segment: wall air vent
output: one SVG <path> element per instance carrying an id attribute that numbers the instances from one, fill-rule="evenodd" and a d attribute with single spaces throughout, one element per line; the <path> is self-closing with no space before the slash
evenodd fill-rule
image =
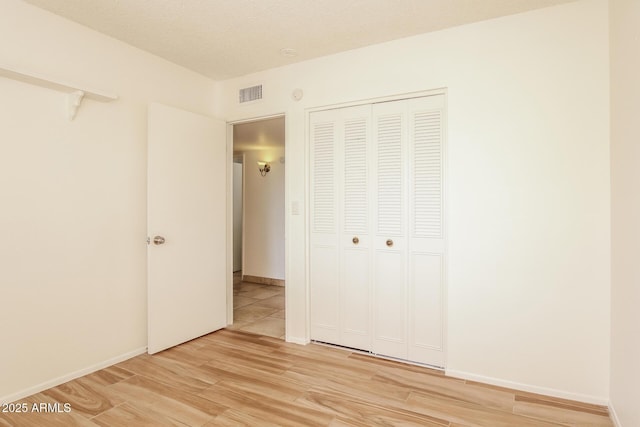
<path id="1" fill-rule="evenodd" d="M 257 100 L 262 99 L 263 95 L 262 94 L 262 85 L 257 85 L 250 87 L 244 88 L 239 90 L 239 102 L 242 103 L 253 101 Z"/>

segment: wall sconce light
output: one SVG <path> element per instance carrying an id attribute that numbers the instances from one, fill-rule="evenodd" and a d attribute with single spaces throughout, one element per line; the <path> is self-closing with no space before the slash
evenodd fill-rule
<path id="1" fill-rule="evenodd" d="M 259 171 L 262 177 L 263 176 L 264 177 L 270 170 L 270 165 L 268 164 L 270 163 L 258 161 L 257 163 L 259 167 Z"/>

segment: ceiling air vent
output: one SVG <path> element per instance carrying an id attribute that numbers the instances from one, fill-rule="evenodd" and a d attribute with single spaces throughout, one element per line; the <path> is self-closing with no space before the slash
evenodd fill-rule
<path id="1" fill-rule="evenodd" d="M 242 103 L 253 101 L 257 100 L 262 99 L 262 85 L 255 86 L 244 88 L 239 90 L 239 102 Z"/>

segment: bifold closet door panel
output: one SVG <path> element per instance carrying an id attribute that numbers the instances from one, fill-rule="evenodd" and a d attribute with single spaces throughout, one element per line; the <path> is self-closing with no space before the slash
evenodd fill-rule
<path id="1" fill-rule="evenodd" d="M 444 115 L 445 111 L 444 94 L 407 100 L 408 122 L 409 216 L 409 251 L 408 304 L 409 334 L 408 359 L 430 365 L 444 367 L 444 311 L 444 270 L 445 240 L 444 215 Z"/>
<path id="2" fill-rule="evenodd" d="M 337 174 L 337 156 L 339 128 L 338 123 L 339 112 L 335 110 L 313 113 L 310 118 L 310 152 L 311 174 L 310 225 L 311 229 L 310 238 L 310 331 L 312 339 L 327 342 L 338 343 L 340 338 L 339 299 L 339 272 L 340 266 L 338 238 L 338 212 L 339 196 Z"/>
<path id="3" fill-rule="evenodd" d="M 371 105 L 365 105 L 342 109 L 342 134 L 341 171 L 338 176 L 341 183 L 340 223 L 341 235 L 341 271 L 340 284 L 341 345 L 366 350 L 371 348 L 372 327 L 370 306 L 371 302 L 371 281 L 370 190 L 370 169 L 369 165 L 371 132 Z"/>
<path id="4" fill-rule="evenodd" d="M 407 241 L 406 237 L 407 215 L 407 122 L 405 101 L 393 101 L 373 105 L 373 147 L 372 165 L 377 174 L 373 184 L 374 212 L 374 234 L 373 238 L 374 256 L 374 302 L 373 307 L 374 326 L 373 353 L 405 359 L 407 355 L 408 324 L 407 313 Z"/>
<path id="5" fill-rule="evenodd" d="M 311 142 L 311 296 L 311 339 L 367 350 L 371 344 L 370 298 L 370 271 L 371 265 L 370 244 L 368 143 L 370 139 L 370 125 L 371 107 L 367 105 L 311 113 L 310 118 Z"/>

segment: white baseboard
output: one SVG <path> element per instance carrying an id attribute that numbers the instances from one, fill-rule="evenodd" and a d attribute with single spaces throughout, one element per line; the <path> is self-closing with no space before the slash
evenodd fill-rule
<path id="1" fill-rule="evenodd" d="M 614 407 L 612 403 L 610 401 L 608 407 L 610 417 L 615 427 L 622 427 L 622 425 L 618 417 Z"/>
<path id="2" fill-rule="evenodd" d="M 303 338 L 287 336 L 286 337 L 285 341 L 288 342 L 301 345 L 305 345 L 310 343 L 310 341 Z"/>
<path id="3" fill-rule="evenodd" d="M 7 396 L 0 397 L 0 404 L 11 403 L 32 395 L 75 379 L 105 368 L 137 356 L 146 352 L 147 348 L 143 347 L 90 366 L 79 370 L 36 385 Z"/>
<path id="4" fill-rule="evenodd" d="M 607 398 L 581 394 L 537 386 L 484 376 L 461 371 L 445 369 L 445 374 L 452 377 L 474 381 L 497 386 L 528 392 L 554 397 L 603 406 L 608 406 L 609 402 Z"/>

